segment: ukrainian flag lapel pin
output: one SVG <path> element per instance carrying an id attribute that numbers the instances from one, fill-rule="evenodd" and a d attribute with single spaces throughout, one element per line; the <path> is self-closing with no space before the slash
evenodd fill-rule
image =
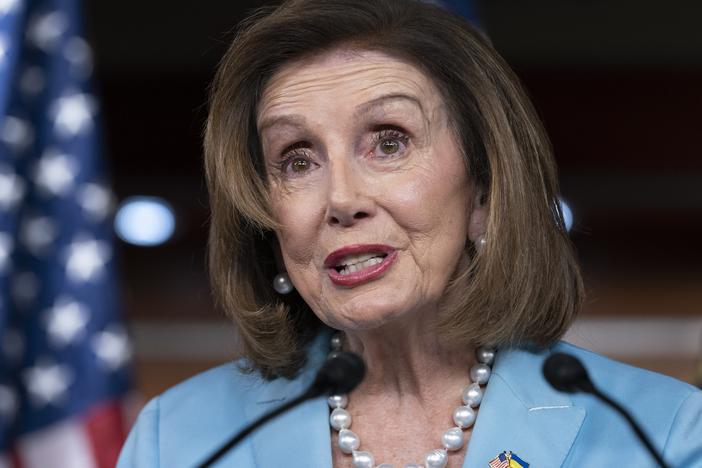
<path id="1" fill-rule="evenodd" d="M 488 464 L 490 468 L 528 468 L 530 464 L 523 460 L 514 453 L 510 451 L 504 451 L 492 460 Z"/>

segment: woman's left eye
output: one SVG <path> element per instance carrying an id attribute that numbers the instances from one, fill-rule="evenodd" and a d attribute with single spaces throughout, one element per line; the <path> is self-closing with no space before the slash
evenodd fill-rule
<path id="1" fill-rule="evenodd" d="M 373 146 L 374 156 L 381 158 L 396 157 L 402 154 L 406 151 L 409 141 L 409 137 L 404 133 L 395 129 L 388 129 L 377 132 L 374 136 Z"/>

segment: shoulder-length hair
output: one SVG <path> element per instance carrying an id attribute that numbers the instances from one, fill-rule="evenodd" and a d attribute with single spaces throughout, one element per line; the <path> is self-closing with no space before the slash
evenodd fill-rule
<path id="1" fill-rule="evenodd" d="M 279 6 L 261 9 L 244 21 L 220 64 L 212 86 L 204 142 L 206 174 L 210 198 L 209 269 L 216 301 L 236 323 L 248 362 L 266 378 L 294 376 L 304 362 L 306 345 L 323 326 L 297 293 L 281 296 L 271 286 L 277 271 L 275 257 L 277 224 L 270 211 L 261 147 L 256 126 L 257 104 L 270 77 L 285 64 L 341 46 L 383 52 L 414 65 L 431 78 L 442 94 L 457 141 L 461 144 L 469 178 L 483 189 L 489 211 L 484 248 L 479 251 L 469 245 L 447 289 L 438 332 L 453 344 L 511 346 L 529 344 L 543 347 L 557 340 L 566 332 L 583 300 L 582 280 L 564 224 L 557 197 L 557 174 L 549 143 L 539 119 L 513 72 L 480 33 L 459 17 L 430 4 L 409 0 L 290 0 Z"/>

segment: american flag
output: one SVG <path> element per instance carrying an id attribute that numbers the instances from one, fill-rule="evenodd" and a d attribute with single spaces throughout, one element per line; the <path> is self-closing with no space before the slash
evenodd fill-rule
<path id="1" fill-rule="evenodd" d="M 128 363 L 131 351 L 119 316 L 113 257 L 111 218 L 113 198 L 105 182 L 99 148 L 98 107 L 90 86 L 92 70 L 91 49 L 82 36 L 79 0 L 0 0 L 0 439 L 0 467 L 98 468 L 114 466 L 124 436 L 123 401 L 129 386 Z"/>
<path id="2" fill-rule="evenodd" d="M 505 452 L 499 453 L 499 455 L 489 462 L 489 468 L 510 468 L 510 461 Z"/>

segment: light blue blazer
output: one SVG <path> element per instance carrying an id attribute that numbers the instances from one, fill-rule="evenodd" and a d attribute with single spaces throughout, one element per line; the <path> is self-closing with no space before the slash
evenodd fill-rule
<path id="1" fill-rule="evenodd" d="M 541 368 L 548 351 L 532 352 L 521 349 L 499 350 L 469 444 L 463 468 L 487 468 L 489 461 L 505 450 L 511 450 L 533 468 L 574 467 L 651 467 L 655 464 L 622 418 L 589 395 L 570 395 L 554 391 L 543 378 Z M 327 351 L 327 336 L 318 338 L 311 347 L 309 362 L 296 379 L 265 381 L 255 375 L 241 374 L 235 362 L 220 366 L 188 380 L 155 398 L 143 409 L 121 453 L 117 468 L 192 467 L 209 455 L 242 427 L 259 416 L 302 392 L 310 384 Z M 668 377 L 632 367 L 565 343 L 560 343 L 551 350 L 572 353 L 582 360 L 596 385 L 631 411 L 672 467 L 702 467 L 702 391 Z M 217 467 L 300 468 L 328 468 L 332 467 L 329 411 L 324 398 L 308 402 L 262 427 L 218 463 Z"/>

